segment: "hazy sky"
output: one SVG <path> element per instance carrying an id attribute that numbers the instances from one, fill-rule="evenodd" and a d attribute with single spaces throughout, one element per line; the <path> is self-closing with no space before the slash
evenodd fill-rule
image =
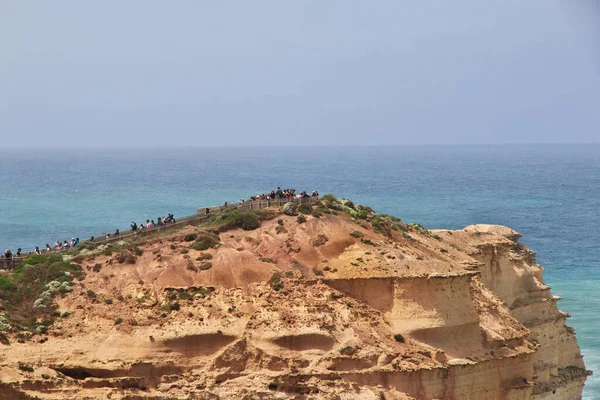
<path id="1" fill-rule="evenodd" d="M 596 0 L 472 0 L 374 1 L 294 0 L 250 1 L 58 0 L 54 1 L 0 0 L 0 146 L 111 146 L 279 145 L 600 142 L 600 6 Z"/>

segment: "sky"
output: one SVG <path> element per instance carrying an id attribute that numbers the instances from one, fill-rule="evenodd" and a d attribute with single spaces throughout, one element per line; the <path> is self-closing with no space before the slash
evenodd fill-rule
<path id="1" fill-rule="evenodd" d="M 179 0 L 175 2 L 148 0 L 58 1 L 0 0 L 0 147 L 140 147 L 463 144 L 528 143 L 600 143 L 600 3 L 594 0 L 572 0 L 406 1 L 282 0 L 230 1 Z"/>

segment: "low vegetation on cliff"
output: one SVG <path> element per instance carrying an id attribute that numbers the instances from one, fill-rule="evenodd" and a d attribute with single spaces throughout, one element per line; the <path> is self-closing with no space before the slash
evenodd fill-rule
<path id="1" fill-rule="evenodd" d="M 32 255 L 27 258 L 10 273 L 0 276 L 0 299 L 4 313 L 0 327 L 0 330 L 17 332 L 22 331 L 28 331 L 32 333 L 44 333 L 56 317 L 61 315 L 56 308 L 55 298 L 66 294 L 72 291 L 74 279 L 83 280 L 85 276 L 81 266 L 64 261 L 62 256 L 57 254 L 47 254 L 43 255 Z"/>

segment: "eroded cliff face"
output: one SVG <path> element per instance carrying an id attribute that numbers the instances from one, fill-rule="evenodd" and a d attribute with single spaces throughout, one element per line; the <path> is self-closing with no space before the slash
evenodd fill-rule
<path id="1" fill-rule="evenodd" d="M 568 314 L 560 311 L 557 305 L 558 297 L 552 296 L 550 288 L 542 282 L 543 267 L 535 262 L 535 253 L 517 241 L 517 235 L 506 234 L 506 229 L 497 227 L 495 231 L 501 231 L 509 240 L 488 240 L 476 246 L 477 250 L 470 254 L 482 264 L 474 270 L 481 273 L 481 281 L 509 306 L 511 315 L 532 332 L 528 338 L 539 346 L 534 356 L 534 399 L 572 399 L 580 398 L 587 374 L 573 329 L 565 325 Z M 476 226 L 465 228 L 477 235 L 479 231 Z"/>
<path id="2" fill-rule="evenodd" d="M 55 322 L 46 335 L 10 335 L 11 344 L 0 347 L 0 399 L 93 399 L 266 398 L 511 400 L 538 399 L 579 399 L 587 375 L 573 330 L 565 325 L 566 315 L 558 309 L 556 300 L 542 281 L 542 269 L 529 249 L 518 243 L 518 234 L 506 227 L 475 225 L 459 231 L 433 231 L 407 226 L 398 221 L 373 218 L 355 219 L 339 205 L 333 205 L 338 214 L 307 216 L 308 222 L 299 224 L 294 217 L 282 215 L 263 222 L 256 231 L 231 230 L 218 232 L 219 246 L 202 251 L 193 250 L 184 237 L 199 230 L 193 227 L 162 237 L 137 241 L 141 251 L 133 265 L 121 264 L 103 248 L 85 254 L 82 264 L 88 276 L 59 302 L 59 311 L 72 314 Z"/>

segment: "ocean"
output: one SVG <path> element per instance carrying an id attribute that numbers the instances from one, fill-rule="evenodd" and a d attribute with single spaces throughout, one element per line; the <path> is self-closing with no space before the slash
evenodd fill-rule
<path id="1" fill-rule="evenodd" d="M 334 194 L 373 207 L 376 211 L 394 215 L 408 222 L 418 222 L 428 228 L 460 229 L 474 223 L 502 224 L 512 227 L 523 235 L 522 241 L 537 252 L 537 259 L 545 268 L 544 278 L 554 294 L 562 296 L 559 307 L 573 315 L 567 323 L 575 328 L 587 368 L 596 372 L 587 381 L 583 399 L 600 399 L 600 315 L 600 302 L 597 291 L 600 287 L 600 145 L 499 145 L 495 146 L 439 146 L 244 148 L 121 149 L 107 150 L 76 149 L 60 150 L 25 149 L 0 151 L 0 247 L 27 251 L 57 240 L 84 239 L 118 229 L 127 229 L 131 221 L 140 222 L 173 212 L 176 217 L 193 214 L 197 207 L 222 204 L 280 187 Z"/>

